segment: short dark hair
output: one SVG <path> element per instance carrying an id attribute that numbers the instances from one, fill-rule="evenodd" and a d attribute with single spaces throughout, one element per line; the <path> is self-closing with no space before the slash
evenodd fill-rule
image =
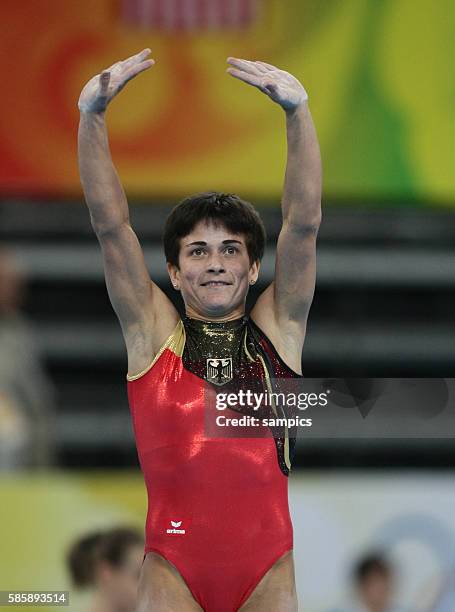
<path id="1" fill-rule="evenodd" d="M 67 554 L 67 565 L 74 588 L 94 587 L 97 564 L 101 561 L 105 561 L 110 565 L 117 568 L 122 566 L 129 550 L 134 546 L 143 546 L 143 536 L 134 528 L 120 526 L 104 531 L 95 531 L 81 537 L 71 546 Z"/>
<path id="2" fill-rule="evenodd" d="M 96 531 L 82 537 L 75 542 L 68 551 L 66 560 L 71 579 L 74 587 L 79 588 L 89 587 L 93 585 L 95 568 L 97 556 L 97 551 L 104 534 L 100 531 Z"/>
<path id="3" fill-rule="evenodd" d="M 235 194 L 227 194 L 213 191 L 196 194 L 184 199 L 173 208 L 166 220 L 163 237 L 164 250 L 167 261 L 179 268 L 180 239 L 188 235 L 200 221 L 212 222 L 215 226 L 222 225 L 233 234 L 244 234 L 248 253 L 251 264 L 262 259 L 266 240 L 266 233 L 264 225 L 258 213 L 250 202 L 243 200 Z"/>
<path id="4" fill-rule="evenodd" d="M 117 527 L 109 530 L 104 534 L 98 550 L 98 558 L 107 562 L 112 566 L 117 567 L 121 567 L 125 561 L 128 552 L 133 546 L 143 546 L 143 538 L 139 531 L 134 528 L 126 527 Z"/>
<path id="5" fill-rule="evenodd" d="M 371 553 L 360 559 L 356 564 L 354 568 L 354 578 L 357 584 L 361 584 L 372 574 L 380 574 L 388 579 L 392 574 L 392 568 L 390 564 L 382 554 L 376 553 Z"/>

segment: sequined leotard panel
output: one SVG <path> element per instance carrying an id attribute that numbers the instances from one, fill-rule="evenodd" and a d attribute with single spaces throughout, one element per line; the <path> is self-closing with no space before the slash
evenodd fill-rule
<path id="1" fill-rule="evenodd" d="M 271 384 L 274 379 L 299 377 L 280 358 L 271 343 L 249 317 L 223 323 L 206 322 L 184 317 L 178 324 L 147 370 L 135 377 L 128 377 L 128 394 L 139 458 L 148 493 L 145 553 L 155 551 L 173 564 L 181 574 L 199 605 L 207 612 L 234 612 L 245 602 L 261 578 L 279 557 L 292 548 L 292 527 L 289 514 L 287 487 L 294 440 L 285 431 L 281 437 L 270 433 L 261 437 L 215 437 L 207 433 L 207 393 L 243 380 Z"/>

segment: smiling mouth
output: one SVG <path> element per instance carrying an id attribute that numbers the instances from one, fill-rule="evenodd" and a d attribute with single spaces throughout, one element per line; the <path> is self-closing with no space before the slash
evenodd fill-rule
<path id="1" fill-rule="evenodd" d="M 211 286 L 225 286 L 232 284 L 222 281 L 209 281 L 211 282 L 204 283 L 201 285 L 205 287 L 206 286 L 210 287 Z"/>

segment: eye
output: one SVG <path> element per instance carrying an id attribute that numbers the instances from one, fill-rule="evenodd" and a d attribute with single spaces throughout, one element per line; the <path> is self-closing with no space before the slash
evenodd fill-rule
<path id="1" fill-rule="evenodd" d="M 205 249 L 199 247 L 190 251 L 190 254 L 193 255 L 199 256 L 200 255 L 204 252 L 205 252 Z"/>
<path id="2" fill-rule="evenodd" d="M 230 245 L 226 247 L 225 251 L 229 254 L 234 254 L 238 252 L 239 250 L 237 247 Z"/>

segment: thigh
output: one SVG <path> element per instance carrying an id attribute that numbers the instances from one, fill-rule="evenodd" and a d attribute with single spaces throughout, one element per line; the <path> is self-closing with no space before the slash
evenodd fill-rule
<path id="1" fill-rule="evenodd" d="M 298 612 L 298 607 L 295 583 L 295 575 L 292 551 L 288 551 L 275 563 L 260 581 L 251 595 L 245 603 L 240 607 L 239 612 Z"/>
<path id="2" fill-rule="evenodd" d="M 194 599 L 188 587 L 176 568 L 159 554 L 150 551 L 146 556 L 142 567 L 138 590 L 138 603 L 136 612 L 173 612 L 177 610 L 181 612 L 200 612 L 202 609 Z"/>

